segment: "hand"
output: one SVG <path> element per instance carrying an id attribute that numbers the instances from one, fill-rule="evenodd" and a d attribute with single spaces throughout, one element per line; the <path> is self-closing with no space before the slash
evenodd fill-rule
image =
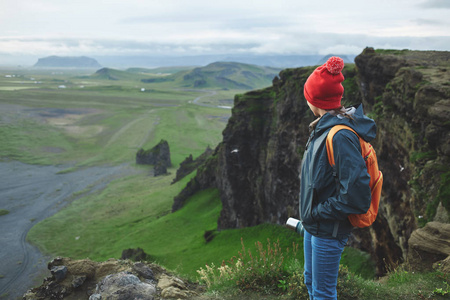
<path id="1" fill-rule="evenodd" d="M 296 227 L 296 232 L 300 234 L 303 238 L 304 234 L 304 228 L 301 221 L 299 221 Z"/>

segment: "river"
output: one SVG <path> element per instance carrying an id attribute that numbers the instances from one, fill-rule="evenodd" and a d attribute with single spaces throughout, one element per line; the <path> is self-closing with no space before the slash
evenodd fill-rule
<path id="1" fill-rule="evenodd" d="M 10 212 L 0 216 L 0 299 L 13 299 L 20 298 L 31 287 L 41 284 L 44 276 L 49 274 L 47 267 L 47 263 L 50 258 L 43 255 L 38 249 L 27 242 L 26 237 L 29 230 L 37 223 L 51 216 L 75 199 L 77 195 L 93 192 L 102 189 L 113 179 L 134 172 L 133 168 L 126 165 L 89 167 L 66 173 L 62 172 L 69 166 L 41 166 L 24 164 L 19 162 L 13 161 L 9 162 L 0 162 L 0 209 Z"/>

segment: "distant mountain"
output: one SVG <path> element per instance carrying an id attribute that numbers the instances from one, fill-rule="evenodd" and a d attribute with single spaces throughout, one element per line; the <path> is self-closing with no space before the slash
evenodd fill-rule
<path id="1" fill-rule="evenodd" d="M 52 56 L 43 58 L 39 58 L 38 61 L 33 67 L 46 68 L 100 68 L 101 66 L 95 59 L 83 56 L 79 57 L 70 57 Z"/>
<path id="2" fill-rule="evenodd" d="M 199 67 L 189 71 L 176 73 L 173 77 L 181 77 L 183 87 L 201 88 L 216 87 L 232 89 L 248 89 L 246 90 L 265 87 L 271 85 L 273 79 L 281 70 L 277 68 L 265 67 L 258 66 L 233 62 L 215 62 L 203 67 Z"/>
<path id="3" fill-rule="evenodd" d="M 98 79 L 115 80 L 123 80 L 134 79 L 138 79 L 136 75 L 132 73 L 125 71 L 118 70 L 110 68 L 102 68 L 98 70 L 90 77 Z"/>
<path id="4" fill-rule="evenodd" d="M 132 68 L 125 70 L 120 70 L 109 68 L 101 68 L 89 77 L 91 78 L 106 80 L 124 80 L 139 81 L 145 84 L 159 84 L 163 83 L 175 88 L 214 88 L 247 90 L 263 88 L 272 85 L 273 78 L 278 75 L 282 69 L 231 62 L 215 62 L 202 67 L 192 68 L 194 67 L 185 68 L 181 67 L 173 68 L 146 69 L 144 68 Z M 180 70 L 174 74 L 175 70 Z"/>

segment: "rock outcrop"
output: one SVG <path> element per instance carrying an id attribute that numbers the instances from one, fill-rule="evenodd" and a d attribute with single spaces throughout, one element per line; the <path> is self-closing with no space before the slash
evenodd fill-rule
<path id="1" fill-rule="evenodd" d="M 176 176 L 173 181 L 172 184 L 180 180 L 195 170 L 201 165 L 212 155 L 213 151 L 209 146 L 208 146 L 202 154 L 194 160 L 191 153 L 183 162 L 181 162 L 180 166 L 176 173 Z"/>
<path id="2" fill-rule="evenodd" d="M 131 249 L 126 249 L 122 251 L 121 259 L 124 260 L 128 259 L 134 261 L 142 261 L 146 260 L 148 255 L 144 252 L 144 250 L 140 248 L 135 249 L 129 248 Z"/>
<path id="3" fill-rule="evenodd" d="M 351 245 L 370 253 L 377 265 L 377 271 L 380 276 L 386 272 L 386 266 L 393 267 L 406 260 L 408 249 L 408 240 L 414 230 L 432 220 L 440 202 L 447 215 L 450 209 L 450 162 L 449 158 L 450 128 L 449 118 L 450 106 L 450 52 L 392 51 L 378 51 L 368 48 L 355 59 L 355 65 L 347 65 L 344 70 L 344 105 L 363 102 L 366 113 L 376 120 L 378 128 L 377 138 L 373 142 L 384 177 L 384 186 L 379 214 L 375 223 L 369 228 L 355 230 L 350 241 Z M 218 229 L 246 227 L 266 222 L 283 224 L 289 216 L 298 217 L 299 170 L 304 149 L 309 134 L 308 125 L 313 119 L 303 95 L 303 85 L 314 67 L 284 70 L 273 82 L 272 87 L 236 96 L 232 115 L 223 134 L 223 141 L 218 145 L 213 154 L 197 172 L 196 176 L 174 200 L 173 210 L 179 209 L 187 198 L 203 188 L 213 187 L 219 189 L 223 208 L 218 223 Z"/>
<path id="4" fill-rule="evenodd" d="M 119 260 L 111 259 L 102 263 L 92 261 L 88 259 L 76 260 L 58 257 L 48 264 L 48 269 L 51 270 L 52 276 L 46 278 L 41 286 L 30 290 L 24 295 L 23 300 L 69 299 L 90 300 L 109 299 L 113 300 L 126 299 L 141 299 L 145 300 L 170 299 L 208 299 L 201 295 L 204 291 L 203 287 L 183 280 L 173 275 L 158 265 L 141 262 L 134 263 L 128 260 Z"/>
<path id="5" fill-rule="evenodd" d="M 162 175 L 167 173 L 167 168 L 171 166 L 170 149 L 168 142 L 165 140 L 161 140 L 156 146 L 148 150 L 141 149 L 137 152 L 136 157 L 136 164 L 145 164 L 154 165 L 154 176 Z"/>

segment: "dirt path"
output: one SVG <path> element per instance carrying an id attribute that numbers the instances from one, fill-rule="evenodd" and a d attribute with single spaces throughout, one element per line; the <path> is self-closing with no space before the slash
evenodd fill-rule
<path id="1" fill-rule="evenodd" d="M 44 256 L 37 248 L 29 244 L 26 240 L 26 235 L 32 226 L 56 213 L 71 201 L 82 191 L 86 193 L 93 192 L 103 188 L 113 179 L 136 171 L 126 165 L 106 167 L 91 167 L 64 174 L 57 174 L 68 166 L 41 166 L 29 165 L 18 162 L 0 162 L 0 208 L 10 212 L 0 217 L 0 299 L 15 299 L 22 296 L 27 290 L 37 284 L 41 284 L 43 275 L 46 274 L 48 257 Z"/>
<path id="2" fill-rule="evenodd" d="M 109 147 L 111 144 L 115 143 L 118 138 L 133 126 L 137 123 L 143 121 L 148 118 L 150 114 L 152 114 L 155 110 L 153 109 L 148 111 L 144 114 L 144 115 L 138 118 L 134 119 L 125 125 L 112 136 L 107 143 L 105 147 Z M 141 145 L 145 142 L 147 137 L 148 137 L 147 135 L 141 143 Z M 155 122 L 159 122 L 159 118 L 158 117 Z M 141 147 L 140 145 L 138 148 Z"/>

